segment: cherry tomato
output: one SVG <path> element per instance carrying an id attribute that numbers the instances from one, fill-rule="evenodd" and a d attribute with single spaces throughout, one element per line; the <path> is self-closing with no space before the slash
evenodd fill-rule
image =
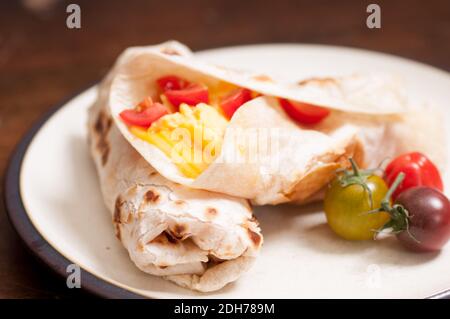
<path id="1" fill-rule="evenodd" d="M 324 207 L 328 224 L 335 233 L 344 239 L 353 240 L 367 240 L 372 239 L 376 236 L 376 231 L 388 222 L 390 218 L 386 212 L 371 212 L 381 207 L 381 203 L 385 196 L 388 190 L 386 183 L 382 178 L 365 171 L 360 171 L 352 160 L 353 169 L 353 173 L 346 171 L 344 175 L 340 175 L 331 182 L 325 194 Z"/>
<path id="2" fill-rule="evenodd" d="M 119 114 L 121 118 L 127 125 L 132 126 L 138 126 L 146 128 L 150 126 L 152 123 L 168 113 L 168 111 L 166 107 L 159 103 L 153 103 L 148 107 L 148 101 L 140 103 L 137 109 L 129 109 L 123 111 Z"/>
<path id="3" fill-rule="evenodd" d="M 180 90 L 186 88 L 189 84 L 189 82 L 184 79 L 174 75 L 170 75 L 168 76 L 162 77 L 156 80 L 159 86 L 163 91 L 172 90 Z"/>
<path id="4" fill-rule="evenodd" d="M 438 170 L 434 164 L 424 155 L 418 152 L 414 152 L 401 155 L 396 158 L 389 163 L 385 170 L 385 179 L 390 187 L 400 172 L 404 173 L 405 177 L 402 183 L 401 183 L 391 197 L 395 200 L 400 193 L 410 188 L 418 186 L 426 186 L 434 188 L 440 191 L 443 191 L 443 182 Z"/>
<path id="5" fill-rule="evenodd" d="M 409 249 L 423 252 L 440 250 L 447 242 L 450 238 L 450 203 L 446 196 L 439 191 L 429 187 L 414 187 L 406 190 L 397 197 L 395 204 L 400 205 L 407 211 L 408 224 L 407 222 L 406 229 L 397 234 L 397 237 L 402 244 Z"/>
<path id="6" fill-rule="evenodd" d="M 328 109 L 318 106 L 310 104 L 290 101 L 285 99 L 279 99 L 281 106 L 288 115 L 294 120 L 300 124 L 305 124 L 309 125 L 318 123 L 328 116 L 330 112 Z"/>
<path id="7" fill-rule="evenodd" d="M 221 99 L 220 105 L 226 117 L 230 119 L 238 108 L 242 105 L 248 101 L 252 99 L 252 93 L 250 90 L 243 88 L 239 88 L 234 90 L 233 90 Z"/>
<path id="8" fill-rule="evenodd" d="M 200 103 L 209 103 L 209 96 L 208 89 L 206 86 L 199 84 L 189 84 L 186 88 L 178 90 L 169 90 L 165 91 L 165 95 L 169 101 L 173 106 L 178 107 L 181 103 L 185 103 L 189 105 L 194 106 Z"/>

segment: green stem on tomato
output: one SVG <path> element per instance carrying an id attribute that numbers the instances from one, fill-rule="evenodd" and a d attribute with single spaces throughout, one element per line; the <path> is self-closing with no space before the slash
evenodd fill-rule
<path id="1" fill-rule="evenodd" d="M 361 175 L 358 167 L 356 163 L 353 159 L 354 158 L 349 158 L 349 160 L 351 164 L 352 168 L 354 172 L 354 175 L 360 177 Z"/>
<path id="2" fill-rule="evenodd" d="M 388 191 L 385 195 L 381 203 L 382 209 L 386 211 L 388 211 L 391 209 L 390 206 L 390 199 L 392 195 L 400 184 L 402 183 L 405 177 L 405 174 L 402 172 L 400 172 L 397 176 L 394 182 L 391 186 Z"/>
<path id="3" fill-rule="evenodd" d="M 406 175 L 402 172 L 397 175 L 397 176 L 394 182 L 391 186 L 381 202 L 380 211 L 384 211 L 390 215 L 390 220 L 383 225 L 379 230 L 390 229 L 393 233 L 397 233 L 408 229 L 408 213 L 404 207 L 400 205 L 396 205 L 391 206 L 390 198 L 397 188 L 403 181 Z"/>

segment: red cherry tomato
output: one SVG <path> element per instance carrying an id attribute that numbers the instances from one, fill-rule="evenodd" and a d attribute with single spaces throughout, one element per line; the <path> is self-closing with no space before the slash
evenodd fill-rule
<path id="1" fill-rule="evenodd" d="M 443 192 L 443 182 L 438 170 L 434 164 L 424 155 L 418 152 L 404 154 L 399 156 L 389 163 L 385 170 L 385 179 L 390 187 L 400 172 L 405 173 L 405 178 L 403 181 L 395 191 L 392 196 L 393 200 L 395 200 L 399 194 L 408 189 L 417 186 L 427 186 Z"/>
<path id="2" fill-rule="evenodd" d="M 189 84 L 186 88 L 178 90 L 169 90 L 165 91 L 165 95 L 169 101 L 173 106 L 178 107 L 181 103 L 185 103 L 189 105 L 194 106 L 200 103 L 209 103 L 209 96 L 208 89 L 206 86 L 199 84 Z"/>
<path id="3" fill-rule="evenodd" d="M 189 84 L 189 82 L 181 78 L 174 75 L 170 75 L 168 76 L 162 77 L 156 80 L 159 86 L 163 91 L 172 90 L 180 90 L 186 88 Z"/>
<path id="4" fill-rule="evenodd" d="M 435 189 L 427 187 L 413 187 L 400 194 L 394 204 L 401 205 L 408 213 L 408 221 L 407 230 L 398 233 L 397 237 L 401 243 L 409 249 L 416 251 L 436 251 L 441 249 L 447 242 L 450 238 L 450 204 L 446 196 Z"/>
<path id="5" fill-rule="evenodd" d="M 127 125 L 132 126 L 138 126 L 148 128 L 152 123 L 168 113 L 167 108 L 163 105 L 159 103 L 153 103 L 148 107 L 148 100 L 145 100 L 139 104 L 137 109 L 129 109 L 123 111 L 119 114 L 121 118 Z"/>
<path id="6" fill-rule="evenodd" d="M 252 99 L 252 94 L 250 90 L 243 88 L 239 88 L 234 90 L 233 90 L 221 99 L 220 105 L 225 115 L 230 119 L 238 108 L 242 105 L 248 101 Z"/>
<path id="7" fill-rule="evenodd" d="M 294 120 L 300 124 L 316 124 L 323 120 L 324 118 L 328 116 L 330 112 L 328 109 L 318 106 L 310 104 L 290 101 L 285 99 L 279 99 L 280 104 L 286 113 Z"/>

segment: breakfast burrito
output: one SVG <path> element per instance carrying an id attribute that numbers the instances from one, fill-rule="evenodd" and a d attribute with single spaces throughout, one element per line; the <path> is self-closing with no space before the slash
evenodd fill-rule
<path id="1" fill-rule="evenodd" d="M 308 78 L 295 83 L 257 72 L 236 70 L 199 61 L 180 43 L 171 41 L 157 46 L 129 48 L 120 57 L 112 73 L 111 86 L 101 93 L 108 97 L 108 103 L 113 121 L 122 134 L 150 165 L 167 179 L 191 188 L 207 190 L 245 198 L 258 205 L 288 202 L 303 203 L 311 200 L 335 175 L 336 170 L 348 165 L 348 158 L 352 157 L 362 167 L 375 167 L 385 159 L 407 151 L 423 151 L 438 165 L 443 166 L 445 151 L 434 145 L 442 145 L 441 121 L 437 113 L 418 107 L 412 107 L 401 93 L 394 77 L 353 75 L 342 77 Z M 434 123 L 430 130 L 428 123 Z"/>
<path id="2" fill-rule="evenodd" d="M 207 191 L 194 189 L 172 182 L 161 175 L 127 142 L 114 124 L 108 109 L 108 95 L 102 92 L 107 92 L 112 79 L 111 72 L 100 86 L 98 99 L 89 112 L 89 134 L 90 150 L 95 162 L 105 203 L 112 214 L 116 235 L 128 251 L 130 258 L 140 270 L 153 275 L 160 276 L 186 288 L 204 292 L 218 290 L 230 282 L 234 281 L 251 266 L 262 245 L 262 237 L 256 220 L 252 214 L 252 210 L 247 200 Z"/>

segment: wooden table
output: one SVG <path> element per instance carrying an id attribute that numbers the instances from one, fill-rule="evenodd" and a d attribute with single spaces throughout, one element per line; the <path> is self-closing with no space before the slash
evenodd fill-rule
<path id="1" fill-rule="evenodd" d="M 359 47 L 399 55 L 450 70 L 450 5 L 448 0 L 438 1 L 282 1 L 202 1 L 198 0 L 182 1 L 103 1 L 81 0 L 68 2 L 55 0 L 53 5 L 45 10 L 30 9 L 32 0 L 0 1 L 0 170 L 4 171 L 9 156 L 15 145 L 35 120 L 53 105 L 72 93 L 101 78 L 119 53 L 128 46 L 152 44 L 171 39 L 178 39 L 196 50 L 233 45 L 276 42 L 317 43 Z M 4 208 L 1 204 L 0 221 L 0 298 L 68 298 L 89 297 L 85 292 L 66 289 L 65 280 L 56 276 L 27 252 L 8 222 Z M 381 5 L 382 29 L 368 29 L 366 25 L 366 6 L 373 2 Z M 81 6 L 81 29 L 67 29 L 66 24 L 66 5 L 75 2 Z"/>

